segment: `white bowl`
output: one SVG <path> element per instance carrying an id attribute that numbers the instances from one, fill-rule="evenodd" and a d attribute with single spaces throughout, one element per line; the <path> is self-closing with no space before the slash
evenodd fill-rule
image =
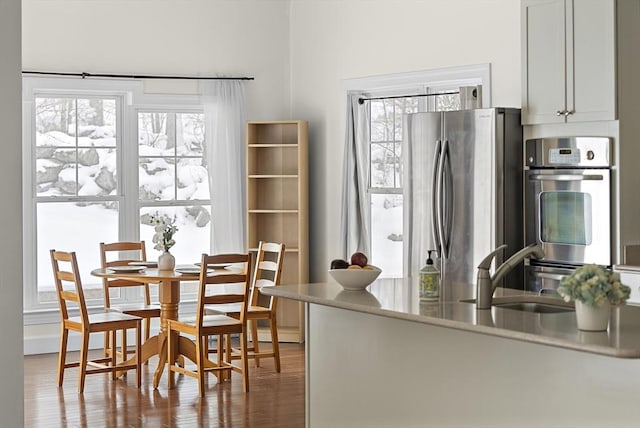
<path id="1" fill-rule="evenodd" d="M 354 291 L 359 290 L 363 290 L 375 280 L 380 275 L 381 271 L 379 268 L 371 266 L 374 269 L 330 269 L 329 272 L 336 282 L 337 282 L 346 290 Z"/>

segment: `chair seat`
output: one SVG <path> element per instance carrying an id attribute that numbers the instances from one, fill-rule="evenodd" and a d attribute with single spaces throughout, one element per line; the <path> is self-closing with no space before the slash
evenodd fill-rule
<path id="1" fill-rule="evenodd" d="M 101 312 L 94 314 L 89 314 L 89 324 L 99 324 L 119 322 L 126 321 L 135 321 L 141 318 L 133 315 L 125 314 L 117 312 Z M 70 317 L 69 321 L 76 323 L 82 323 L 81 317 Z"/>
<path id="2" fill-rule="evenodd" d="M 145 318 L 160 317 L 161 309 L 159 305 L 149 304 L 151 305 L 141 304 L 132 304 L 128 305 L 124 305 L 112 306 L 108 310 L 118 313 L 123 313 L 140 317 Z"/>
<path id="3" fill-rule="evenodd" d="M 221 315 L 232 314 L 239 314 L 241 308 L 241 304 L 217 304 L 215 305 L 205 305 L 204 310 L 206 315 L 218 315 L 223 314 Z"/>
<path id="4" fill-rule="evenodd" d="M 211 327 L 234 326 L 242 326 L 239 320 L 225 315 L 220 314 L 218 315 L 206 315 L 203 320 L 203 328 Z M 188 316 L 190 317 L 179 318 L 177 322 L 178 323 L 189 326 L 195 325 L 196 321 L 195 316 Z M 172 321 L 172 323 L 176 324 L 176 321 Z"/>
<path id="5" fill-rule="evenodd" d="M 236 304 L 222 304 L 218 305 L 210 305 L 205 307 L 205 314 L 209 315 L 220 314 L 232 316 L 236 316 L 239 315 L 240 309 L 240 305 Z M 266 318 L 266 316 L 270 314 L 270 309 L 266 307 L 258 306 L 248 306 L 247 311 L 247 318 L 250 319 L 254 316 L 260 316 L 260 318 Z"/>

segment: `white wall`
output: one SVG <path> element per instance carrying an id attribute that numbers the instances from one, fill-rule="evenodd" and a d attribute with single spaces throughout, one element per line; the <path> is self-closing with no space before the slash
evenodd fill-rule
<path id="1" fill-rule="evenodd" d="M 311 277 L 317 280 L 325 278 L 329 260 L 341 256 L 339 244 L 341 189 L 341 171 L 344 145 L 345 99 L 340 87 L 343 79 L 483 63 L 491 63 L 493 106 L 520 107 L 520 6 L 518 1 L 508 0 L 348 0 L 297 0 L 291 2 L 291 71 L 292 117 L 310 119 L 311 245 Z"/>
<path id="2" fill-rule="evenodd" d="M 2 247 L 0 262 L 0 323 L 0 365 L 2 369 L 2 381 L 0 385 L 0 427 L 18 427 L 23 425 L 22 295 L 22 245 L 21 167 L 21 96 L 20 73 L 21 62 L 20 55 L 20 0 L 1 0 L 0 8 L 0 83 L 0 143 L 2 147 L 0 159 L 0 193 L 5 204 L 0 213 L 0 240 Z"/>

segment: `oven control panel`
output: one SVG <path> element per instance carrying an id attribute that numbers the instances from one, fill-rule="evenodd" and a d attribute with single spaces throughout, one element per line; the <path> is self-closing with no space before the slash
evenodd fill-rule
<path id="1" fill-rule="evenodd" d="M 558 138 L 543 138 L 527 140 L 525 144 L 525 166 L 530 168 L 579 167 L 607 168 L 611 166 L 611 155 L 612 139 L 607 137 L 562 137 Z"/>
<path id="2" fill-rule="evenodd" d="M 549 148 L 549 164 L 574 165 L 578 165 L 580 162 L 580 149 L 574 148 Z"/>

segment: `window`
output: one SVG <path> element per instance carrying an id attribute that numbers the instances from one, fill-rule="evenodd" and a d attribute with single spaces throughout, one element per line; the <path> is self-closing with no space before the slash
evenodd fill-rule
<path id="1" fill-rule="evenodd" d="M 426 111 L 443 111 L 460 109 L 461 101 L 457 92 L 460 86 L 484 85 L 483 95 L 490 92 L 488 63 L 483 65 L 365 78 L 346 81 L 344 87 L 348 91 L 366 92 L 370 100 L 366 101 L 369 109 L 369 178 L 367 195 L 370 205 L 370 238 L 371 250 L 370 259 L 381 268 L 385 277 L 400 277 L 408 275 L 403 270 L 403 263 L 407 255 L 403 254 L 403 173 L 402 166 L 403 114 Z M 487 94 L 482 101 L 484 105 L 491 105 Z M 410 96 L 416 94 L 424 94 L 430 96 Z"/>
<path id="2" fill-rule="evenodd" d="M 97 248 L 86 248 L 89 243 L 116 240 L 118 235 L 118 215 L 121 201 L 118 195 L 118 149 L 120 137 L 118 120 L 120 100 L 115 97 L 46 95 L 35 94 L 35 105 L 34 174 L 33 191 L 35 204 L 37 260 L 37 294 L 39 303 L 57 303 L 50 262 L 49 249 L 62 249 L 61 245 L 87 256 L 83 261 L 81 274 L 86 283 L 85 289 L 87 299 L 97 298 L 102 292 L 96 293 L 96 281 L 89 281 L 89 266 L 99 266 L 99 258 L 87 255 L 97 252 Z"/>
<path id="3" fill-rule="evenodd" d="M 210 200 L 206 156 L 203 113 L 198 96 L 143 94 L 140 82 L 38 78 L 25 78 L 23 92 L 24 144 L 23 156 L 25 165 L 23 179 L 25 310 L 34 322 L 52 321 L 30 311 L 57 308 L 49 251 L 53 248 L 77 253 L 81 277 L 88 302 L 101 306 L 103 301 L 101 280 L 89 272 L 100 265 L 98 243 L 122 240 L 146 240 L 147 256 L 151 261 L 159 256 L 151 241 L 153 230 L 148 221 L 149 215 L 158 212 L 174 217 L 179 228 L 172 251 L 179 262 L 196 262 L 202 254 L 210 251 Z M 124 289 L 111 300 L 123 302 L 142 299 L 137 289 Z"/>

